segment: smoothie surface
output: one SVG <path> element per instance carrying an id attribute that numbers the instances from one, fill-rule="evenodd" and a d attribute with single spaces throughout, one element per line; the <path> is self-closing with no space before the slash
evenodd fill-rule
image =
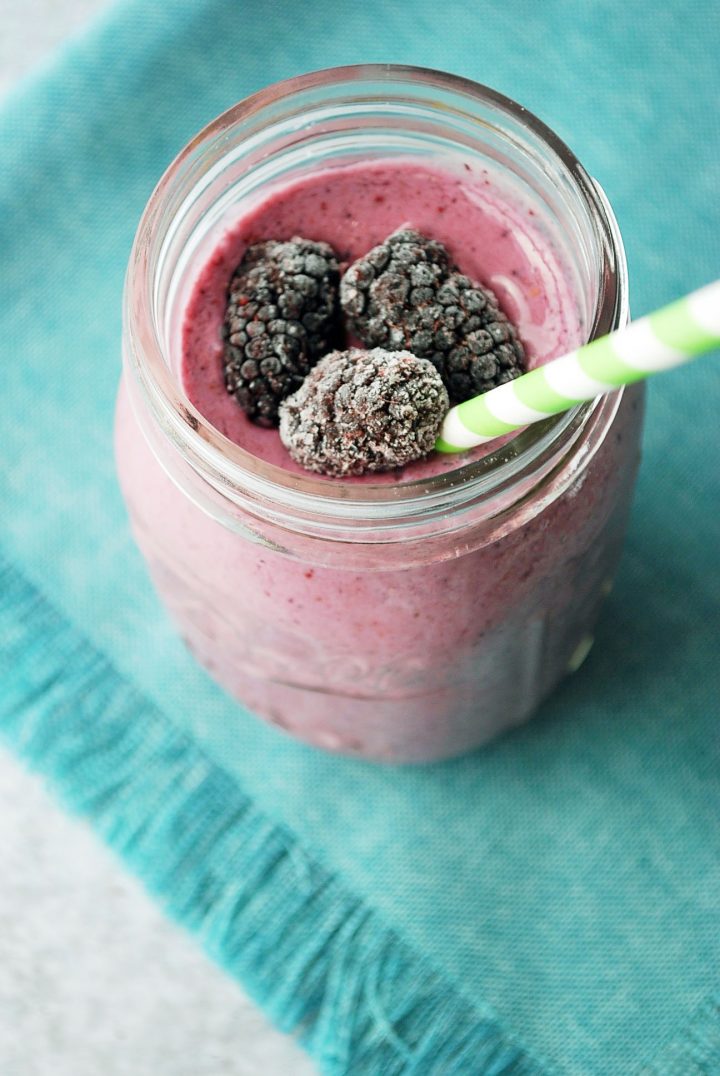
<path id="1" fill-rule="evenodd" d="M 450 170 L 425 164 L 391 160 L 354 163 L 316 172 L 269 190 L 265 198 L 238 212 L 196 276 L 185 312 L 182 333 L 181 375 L 184 392 L 197 409 L 220 432 L 257 457 L 291 472 L 308 474 L 290 458 L 276 431 L 253 424 L 226 390 L 223 382 L 221 330 L 229 281 L 248 245 L 267 239 L 287 240 L 296 235 L 333 245 L 343 269 L 401 226 L 411 227 L 444 244 L 462 272 L 495 292 L 502 308 L 518 328 L 530 369 L 571 349 L 584 340 L 584 328 L 566 267 L 538 224 L 534 211 L 498 191 L 486 170 L 460 161 Z M 408 482 L 446 472 L 490 451 L 495 444 L 456 457 L 434 453 L 401 469 L 343 481 Z"/>

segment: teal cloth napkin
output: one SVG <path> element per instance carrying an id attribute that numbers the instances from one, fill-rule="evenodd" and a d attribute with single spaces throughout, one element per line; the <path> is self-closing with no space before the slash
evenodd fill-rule
<path id="1" fill-rule="evenodd" d="M 531 724 L 470 757 L 444 764 L 399 770 L 333 758 L 285 739 L 227 700 L 183 650 L 150 588 L 115 483 L 112 452 L 113 401 L 119 373 L 120 299 L 124 270 L 138 216 L 163 168 L 195 130 L 237 99 L 275 79 L 330 64 L 393 60 L 448 69 L 494 86 L 529 106 L 563 135 L 609 193 L 627 242 L 636 316 L 717 276 L 720 268 L 720 23 L 713 0 L 660 5 L 612 0 L 572 5 L 564 0 L 481 2 L 307 0 L 303 3 L 167 0 L 162 4 L 126 2 L 6 103 L 0 115 L 0 550 L 0 729 L 12 747 L 51 780 L 69 807 L 86 814 L 172 914 L 194 931 L 212 956 L 243 981 L 279 1026 L 298 1033 L 325 1073 L 370 1075 L 720 1073 L 720 450 L 718 357 L 660 377 L 650 388 L 645 456 L 625 559 L 590 658 Z"/>

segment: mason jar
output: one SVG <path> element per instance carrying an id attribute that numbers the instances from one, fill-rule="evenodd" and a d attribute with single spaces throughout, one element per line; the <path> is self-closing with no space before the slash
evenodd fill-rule
<path id="1" fill-rule="evenodd" d="M 313 168 L 338 168 L 353 160 L 437 160 L 461 153 L 513 184 L 572 273 L 574 298 L 591 339 L 623 325 L 628 317 L 627 271 L 620 235 L 605 196 L 565 145 L 527 110 L 485 87 L 444 73 L 378 64 L 317 72 L 266 88 L 220 116 L 187 146 L 162 177 L 140 222 L 127 274 L 124 308 L 123 367 L 116 417 L 116 462 L 132 528 L 159 596 L 196 659 L 242 705 L 294 736 L 331 751 L 394 762 L 426 761 L 459 754 L 528 719 L 561 678 L 578 667 L 591 646 L 595 623 L 620 555 L 639 457 L 643 388 L 622 389 L 528 428 L 481 458 L 458 457 L 455 467 L 431 477 L 392 483 L 333 480 L 289 471 L 253 456 L 212 427 L 184 395 L 178 367 L 179 337 L 189 290 L 220 231 L 250 199 Z"/>

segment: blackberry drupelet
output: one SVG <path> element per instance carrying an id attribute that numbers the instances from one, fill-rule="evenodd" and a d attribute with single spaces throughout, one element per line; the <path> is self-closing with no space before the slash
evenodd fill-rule
<path id="1" fill-rule="evenodd" d="M 327 355 L 311 370 L 299 390 L 284 400 L 280 407 L 280 438 L 294 460 L 309 470 L 336 476 L 359 475 L 369 471 L 391 470 L 423 457 L 432 451 L 449 403 L 446 390 L 434 365 L 407 352 L 388 352 L 378 348 L 368 351 L 352 348 Z"/>
<path id="2" fill-rule="evenodd" d="M 411 229 L 401 229 L 350 266 L 342 278 L 340 289 L 341 304 L 355 331 L 366 346 L 408 350 L 416 356 L 429 359 L 440 373 L 452 403 L 458 403 L 514 378 L 524 371 L 525 353 L 515 327 L 500 309 L 493 293 L 457 271 L 443 245 Z"/>
<path id="3" fill-rule="evenodd" d="M 288 242 L 266 241 L 250 246 L 231 279 L 223 327 L 223 365 L 226 388 L 252 420 L 261 425 L 276 425 L 280 401 L 296 390 L 313 364 L 335 344 L 339 325 L 338 293 L 339 269 L 335 252 L 328 244 L 295 237 Z"/>

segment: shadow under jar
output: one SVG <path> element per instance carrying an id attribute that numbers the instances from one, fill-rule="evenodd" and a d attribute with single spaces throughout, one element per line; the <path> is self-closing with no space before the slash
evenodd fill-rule
<path id="1" fill-rule="evenodd" d="M 247 204 L 314 171 L 352 168 L 359 162 L 392 161 L 482 172 L 495 191 L 532 215 L 537 233 L 566 268 L 578 325 L 574 345 L 617 328 L 628 320 L 626 264 L 616 223 L 602 193 L 564 144 L 523 108 L 484 87 L 442 73 L 385 65 L 337 69 L 303 76 L 266 89 L 227 112 L 198 135 L 169 168 L 152 196 L 139 227 L 127 275 L 124 316 L 124 366 L 116 418 L 117 466 L 134 533 L 158 593 L 193 653 L 219 683 L 254 712 L 305 741 L 330 750 L 391 762 L 425 761 L 457 755 L 526 720 L 562 677 L 582 661 L 619 558 L 639 457 L 643 389 L 621 390 L 524 430 L 479 457 L 453 457 L 443 471 L 418 478 L 410 471 L 395 481 L 341 481 L 283 468 L 244 449 L 214 428 L 184 394 L 179 368 L 183 318 L 194 282 L 215 245 Z"/>

